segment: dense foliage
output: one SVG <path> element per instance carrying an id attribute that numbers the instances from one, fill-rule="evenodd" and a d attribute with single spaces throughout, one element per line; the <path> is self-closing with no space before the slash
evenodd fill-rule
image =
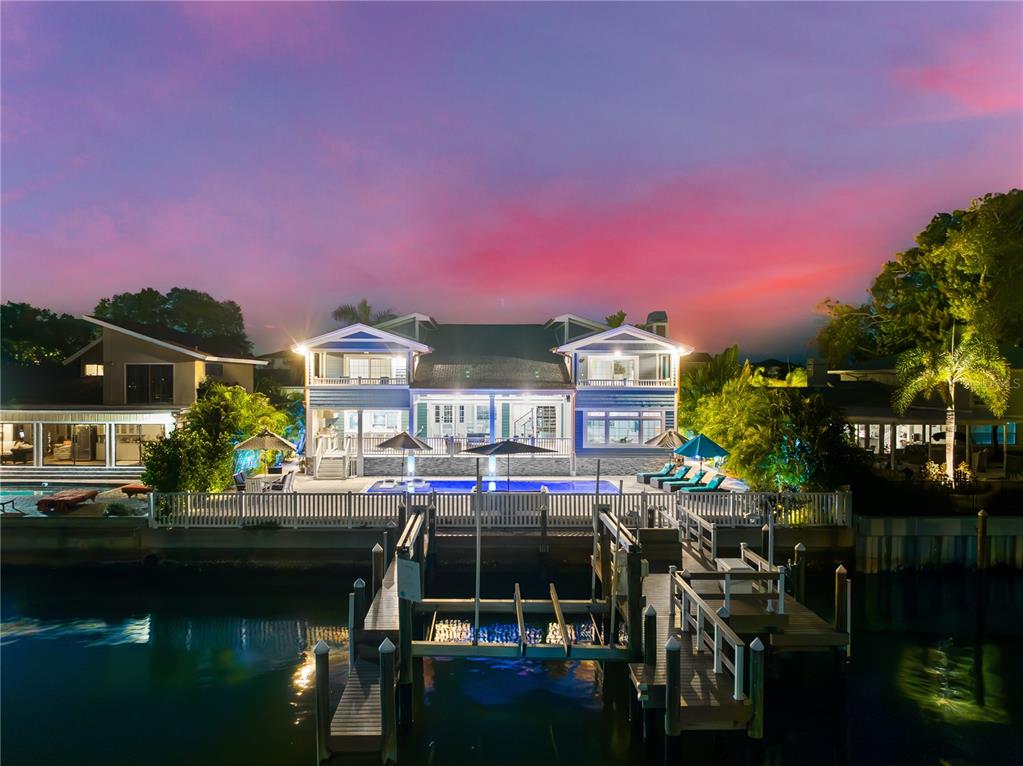
<path id="1" fill-rule="evenodd" d="M 610 328 L 620 327 L 625 322 L 627 315 L 625 311 L 620 308 L 618 311 L 605 317 L 604 322 Z"/>
<path id="2" fill-rule="evenodd" d="M 2 352 L 2 360 L 5 364 L 36 365 L 61 362 L 65 358 L 79 350 L 95 337 L 97 328 L 89 323 L 68 314 L 58 314 L 43 308 L 38 308 L 26 303 L 7 302 L 0 307 L 0 348 Z"/>
<path id="3" fill-rule="evenodd" d="M 229 386 L 209 380 L 200 387 L 196 403 L 186 411 L 183 423 L 165 438 L 151 443 L 145 448 L 143 482 L 159 491 L 222 491 L 230 486 L 234 469 L 234 445 L 266 428 L 277 433 L 285 432 L 292 420 L 288 413 L 273 406 L 265 394 L 249 393 L 239 386 Z"/>
<path id="4" fill-rule="evenodd" d="M 219 301 L 205 292 L 184 288 L 174 287 L 165 294 L 153 288 L 146 288 L 134 293 L 122 293 L 100 300 L 93 312 L 97 317 L 163 326 L 204 339 L 214 341 L 238 354 L 252 354 L 252 345 L 245 331 L 244 320 L 240 306 L 232 300 Z"/>
<path id="5" fill-rule="evenodd" d="M 914 347 L 940 344 L 950 333 L 954 324 L 965 324 L 1002 345 L 1019 345 L 1023 339 L 1023 240 L 1023 191 L 1014 189 L 1004 194 L 989 194 L 973 201 L 968 209 L 939 214 L 915 238 L 916 246 L 898 254 L 882 268 L 869 290 L 869 299 L 862 306 L 826 299 L 819 308 L 829 318 L 816 337 L 820 353 L 834 366 L 856 359 L 897 354 Z"/>
<path id="6" fill-rule="evenodd" d="M 728 450 L 727 469 L 755 490 L 830 490 L 851 482 L 853 473 L 862 461 L 861 453 L 851 441 L 841 415 L 818 394 L 808 393 L 800 387 L 781 387 L 760 385 L 749 363 L 738 365 L 738 349 L 733 346 L 716 355 L 707 365 L 684 372 L 681 387 L 684 397 L 679 406 L 679 427 L 689 432 L 706 434 Z"/>
<path id="7" fill-rule="evenodd" d="M 393 318 L 397 315 L 390 309 L 376 310 L 371 306 L 366 298 L 362 298 L 357 304 L 341 304 L 332 313 L 333 319 L 341 326 L 356 324 L 374 325 Z"/>

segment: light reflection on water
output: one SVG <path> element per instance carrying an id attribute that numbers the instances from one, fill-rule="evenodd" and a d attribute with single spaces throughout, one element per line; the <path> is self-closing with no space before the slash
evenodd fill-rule
<path id="1" fill-rule="evenodd" d="M 899 689 L 904 696 L 918 705 L 927 714 L 947 722 L 967 722 L 1005 724 L 1009 722 L 1003 685 L 1000 649 L 994 645 L 978 645 L 958 646 L 949 638 L 931 646 L 904 648 L 899 662 L 898 675 Z"/>
<path id="2" fill-rule="evenodd" d="M 21 617 L 0 621 L 0 646 L 5 646 L 27 638 L 52 640 L 71 637 L 84 639 L 87 646 L 131 644 L 148 644 L 151 636 L 150 615 L 114 622 L 97 619 L 85 619 L 46 621 L 28 617 Z"/>

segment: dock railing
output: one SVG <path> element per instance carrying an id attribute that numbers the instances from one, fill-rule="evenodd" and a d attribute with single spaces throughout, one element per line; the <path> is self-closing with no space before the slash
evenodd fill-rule
<path id="1" fill-rule="evenodd" d="M 699 652 L 709 650 L 713 653 L 713 671 L 719 674 L 728 671 L 733 677 L 733 699 L 741 701 L 744 697 L 744 662 L 745 644 L 718 613 L 707 604 L 685 579 L 685 573 L 675 572 L 671 582 L 671 609 L 678 609 L 682 634 L 694 633 L 694 651 Z"/>
<path id="2" fill-rule="evenodd" d="M 851 526 L 851 493 L 845 492 L 770 493 L 752 492 L 712 492 L 690 493 L 680 491 L 677 495 L 678 506 L 721 526 L 742 527 L 759 527 L 771 520 L 775 526 L 784 527 L 832 526 Z"/>
<path id="3" fill-rule="evenodd" d="M 684 508 L 680 508 L 678 514 L 678 527 L 681 542 L 690 544 L 706 558 L 711 561 L 717 559 L 717 525 L 710 521 Z"/>

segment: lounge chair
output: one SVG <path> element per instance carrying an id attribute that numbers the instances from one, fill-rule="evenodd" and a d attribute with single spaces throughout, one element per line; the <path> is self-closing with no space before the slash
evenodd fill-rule
<path id="1" fill-rule="evenodd" d="M 651 485 L 663 489 L 668 482 L 673 482 L 684 481 L 688 473 L 692 470 L 692 466 L 682 465 L 672 474 L 667 476 L 652 478 L 650 482 Z"/>
<path id="2" fill-rule="evenodd" d="M 707 473 L 705 470 L 699 470 L 688 479 L 676 480 L 662 483 L 661 488 L 670 492 L 674 492 L 683 487 L 697 486 Z"/>
<path id="3" fill-rule="evenodd" d="M 662 469 L 656 472 L 642 472 L 636 474 L 636 481 L 640 483 L 649 484 L 652 478 L 668 477 L 674 468 L 674 463 L 669 461 L 664 465 Z"/>
<path id="4" fill-rule="evenodd" d="M 244 471 L 239 471 L 233 475 L 233 481 L 237 492 L 244 492 L 246 489 L 246 475 Z"/>
<path id="5" fill-rule="evenodd" d="M 291 492 L 293 486 L 295 475 L 295 471 L 289 471 L 279 479 L 266 486 L 264 489 L 265 492 Z"/>
<path id="6" fill-rule="evenodd" d="M 679 488 L 679 491 L 686 492 L 710 492 L 717 491 L 726 478 L 723 474 L 716 474 L 710 481 L 705 484 L 690 486 L 684 486 Z"/>

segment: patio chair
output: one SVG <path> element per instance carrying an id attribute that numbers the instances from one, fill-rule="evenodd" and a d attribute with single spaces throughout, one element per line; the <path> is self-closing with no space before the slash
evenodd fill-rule
<path id="1" fill-rule="evenodd" d="M 663 489 L 668 482 L 673 482 L 684 481 L 688 473 L 692 470 L 692 466 L 682 464 L 673 474 L 667 476 L 650 478 L 650 485 Z"/>
<path id="2" fill-rule="evenodd" d="M 675 463 L 668 461 L 659 471 L 653 472 L 642 472 L 636 474 L 636 481 L 640 483 L 649 484 L 652 479 L 662 477 L 667 477 L 673 469 Z"/>
<path id="3" fill-rule="evenodd" d="M 244 492 L 246 488 L 246 476 L 244 471 L 239 471 L 233 475 L 233 481 L 237 492 Z"/>
<path id="4" fill-rule="evenodd" d="M 710 492 L 717 491 L 726 478 L 723 474 L 716 474 L 710 481 L 705 484 L 692 486 L 685 486 L 679 487 L 679 491 L 684 492 Z"/>
<path id="5" fill-rule="evenodd" d="M 291 492 L 293 486 L 295 475 L 295 471 L 289 471 L 279 479 L 271 483 L 264 488 L 264 491 L 269 492 Z"/>
<path id="6" fill-rule="evenodd" d="M 705 470 L 700 470 L 688 479 L 675 480 L 661 483 L 661 488 L 671 492 L 676 491 L 683 487 L 690 487 L 698 485 L 707 473 Z"/>

